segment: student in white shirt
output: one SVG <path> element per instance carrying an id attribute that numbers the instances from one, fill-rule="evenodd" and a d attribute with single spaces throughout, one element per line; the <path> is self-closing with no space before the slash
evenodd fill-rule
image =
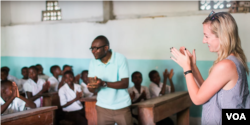
<path id="1" fill-rule="evenodd" d="M 140 72 L 136 71 L 130 76 L 132 77 L 132 81 L 134 84 L 134 86 L 128 89 L 129 95 L 130 93 L 131 100 L 133 104 L 139 102 L 149 99 L 150 99 L 150 93 L 147 87 L 145 86 L 141 86 L 142 80 L 142 74 Z M 135 125 L 138 122 L 138 110 L 137 108 L 133 108 L 132 111 L 132 115 L 137 121 L 137 122 L 135 120 Z"/>
<path id="2" fill-rule="evenodd" d="M 173 74 L 173 70 L 172 68 L 169 74 L 167 69 L 165 69 L 165 72 L 163 74 L 164 78 L 163 83 L 159 81 L 161 80 L 159 74 L 156 70 L 152 70 L 149 74 L 149 77 L 152 83 L 149 86 L 149 88 L 151 95 L 152 98 L 158 97 L 175 91 L 174 86 L 172 81 L 172 77 L 174 73 Z M 156 125 L 163 125 L 167 124 L 170 125 L 174 125 L 174 124 L 171 118 L 168 117 L 156 123 Z M 165 84 L 167 83 L 167 81 L 168 78 L 170 82 L 170 86 Z"/>
<path id="3" fill-rule="evenodd" d="M 23 86 L 23 85 L 28 79 L 28 67 L 23 67 L 21 70 L 21 72 L 23 76 L 23 78 L 18 80 L 17 87 L 18 85 L 18 89 L 20 93 L 24 93 Z"/>
<path id="4" fill-rule="evenodd" d="M 152 70 L 149 74 L 150 79 L 152 83 L 149 86 L 150 93 L 152 98 L 153 98 L 163 95 L 170 93 L 175 91 L 175 90 L 172 80 L 173 72 L 173 68 L 169 74 L 167 70 L 167 68 L 163 74 L 164 78 L 163 82 L 164 83 L 160 82 L 160 78 L 159 74 L 156 70 Z M 167 83 L 167 79 L 169 79 L 170 83 L 170 86 L 165 83 Z"/>
<path id="5" fill-rule="evenodd" d="M 72 71 L 66 71 L 63 75 L 63 76 L 65 79 L 65 84 L 60 88 L 58 93 L 59 95 L 61 107 L 62 107 L 65 115 L 65 119 L 72 122 L 76 125 L 87 125 L 87 120 L 85 117 L 85 112 L 82 103 L 78 100 L 83 97 L 82 96 L 81 86 L 79 84 L 75 84 L 74 81 L 74 75 Z"/>
<path id="6" fill-rule="evenodd" d="M 67 71 L 72 71 L 73 72 L 72 66 L 65 64 L 63 67 L 63 69 L 62 74 L 63 74 Z M 59 88 L 65 84 L 65 83 L 64 79 L 65 80 L 64 76 L 63 78 L 62 76 L 59 80 L 60 82 L 58 86 L 58 89 L 61 89 Z M 79 79 L 80 81 L 81 74 L 79 74 L 75 76 L 74 79 L 74 83 L 80 84 L 79 83 Z"/>
<path id="7" fill-rule="evenodd" d="M 34 101 L 37 107 L 42 107 L 43 102 L 42 101 L 43 97 L 42 99 L 42 94 L 48 91 L 48 90 L 50 86 L 50 84 L 47 80 L 47 82 L 43 79 L 39 79 L 38 76 L 38 70 L 35 66 L 31 66 L 31 68 L 30 66 L 28 70 L 29 72 L 29 79 L 24 83 L 23 88 L 25 92 L 26 96 L 26 98 L 28 98 L 30 100 Z"/>
<path id="8" fill-rule="evenodd" d="M 81 74 L 81 78 L 83 82 L 80 84 L 84 95 L 84 97 L 91 97 L 97 95 L 89 91 L 87 87 L 88 79 L 88 70 L 83 70 Z"/>
<path id="9" fill-rule="evenodd" d="M 17 84 L 18 83 L 18 79 L 15 77 L 9 74 L 10 69 L 8 68 L 10 67 L 5 66 L 0 69 L 2 70 L 3 69 L 7 71 L 7 79 L 11 81 L 16 83 Z"/>
<path id="10" fill-rule="evenodd" d="M 38 78 L 46 80 L 48 80 L 49 76 L 45 75 L 43 72 L 43 68 L 41 64 L 37 64 L 36 67 L 38 70 Z"/>
<path id="11" fill-rule="evenodd" d="M 36 108 L 36 107 L 35 103 L 30 100 L 27 99 L 19 95 L 19 92 L 17 87 L 16 84 L 8 80 L 4 80 L 2 81 L 1 82 L 1 96 L 0 100 L 1 106 L 1 114 L 4 115 L 17 112 L 24 111 L 25 109 L 25 107 Z"/>
<path id="12" fill-rule="evenodd" d="M 50 91 L 49 89 L 50 92 L 55 91 L 53 92 L 58 91 L 58 86 L 60 82 L 59 79 L 59 74 L 60 76 L 62 72 L 59 66 L 58 65 L 54 65 L 50 68 L 50 72 L 54 75 L 47 80 L 50 82 Z"/>

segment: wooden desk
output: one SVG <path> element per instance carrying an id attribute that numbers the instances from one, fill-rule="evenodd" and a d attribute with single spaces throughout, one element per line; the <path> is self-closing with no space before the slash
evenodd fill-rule
<path id="1" fill-rule="evenodd" d="M 189 125 L 189 108 L 192 104 L 192 102 L 189 96 L 188 92 L 184 91 L 186 92 L 178 92 L 172 93 L 159 97 L 151 99 L 141 102 L 137 103 L 132 105 L 132 107 L 138 107 L 138 109 L 139 123 L 142 125 L 155 125 L 155 123 L 176 113 L 177 113 L 177 124 L 180 125 Z"/>
<path id="2" fill-rule="evenodd" d="M 85 110 L 86 118 L 88 121 L 88 125 L 97 125 L 97 114 L 95 106 L 96 108 L 96 103 L 97 99 L 96 101 L 96 96 L 93 97 L 88 98 L 84 98 L 80 99 L 81 102 L 85 102 Z"/>
<path id="3" fill-rule="evenodd" d="M 10 114 L 1 116 L 1 124 L 4 125 L 53 125 L 54 121 L 54 110 L 58 109 L 57 108 L 57 106 L 51 106 L 47 107 L 43 107 L 27 110 L 20 112 Z"/>
<path id="4" fill-rule="evenodd" d="M 58 108 L 62 107 L 60 105 L 60 99 L 58 95 L 58 92 L 52 92 L 50 93 L 46 93 L 42 94 L 43 98 L 43 106 L 58 106 Z"/>

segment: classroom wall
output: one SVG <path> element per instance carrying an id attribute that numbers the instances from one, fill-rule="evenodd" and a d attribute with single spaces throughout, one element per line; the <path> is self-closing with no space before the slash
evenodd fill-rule
<path id="1" fill-rule="evenodd" d="M 111 49 L 126 56 L 128 60 L 130 75 L 135 71 L 140 71 L 143 75 L 143 85 L 148 86 L 150 83 L 148 76 L 149 71 L 156 69 L 160 74 L 163 81 L 162 74 L 165 68 L 174 70 L 173 82 L 177 91 L 187 91 L 185 80 L 182 69 L 176 63 L 170 59 L 170 47 L 174 47 L 178 48 L 184 45 L 188 50 L 196 49 L 197 59 L 197 64 L 203 77 L 207 78 L 209 69 L 216 58 L 216 53 L 210 53 L 207 44 L 202 44 L 203 35 L 202 22 L 207 16 L 209 12 L 205 12 L 199 13 L 198 11 L 187 15 L 179 14 L 181 15 L 157 18 L 133 18 L 140 13 L 152 15 L 159 13 L 153 8 L 146 12 L 142 11 L 136 12 L 135 5 L 124 2 L 124 8 L 128 8 L 128 12 L 124 11 L 121 3 L 114 2 L 115 15 L 121 15 L 119 19 L 111 20 L 106 23 L 84 22 L 86 21 L 76 22 L 36 23 L 35 24 L 27 23 L 18 25 L 4 26 L 1 27 L 1 66 L 9 66 L 11 69 L 9 73 L 21 79 L 21 68 L 39 63 L 43 65 L 45 74 L 52 75 L 49 71 L 50 66 L 56 64 L 62 67 L 65 64 L 73 65 L 74 74 L 79 74 L 82 70 L 88 69 L 89 61 L 94 58 L 89 48 L 94 38 L 98 35 L 105 35 L 109 39 Z M 233 14 L 238 25 L 240 37 L 242 41 L 242 47 L 249 61 L 250 60 L 249 39 L 250 25 L 248 24 L 250 20 L 250 14 L 241 13 Z M 191 108 L 191 116 L 199 118 L 201 115 L 201 106 L 193 106 Z M 162 13 L 172 11 L 160 6 L 159 3 L 155 3 L 160 8 Z M 148 4 L 140 7 L 147 11 Z M 130 86 L 134 85 L 130 80 Z M 189 3 L 191 5 L 197 4 L 193 2 L 193 4 Z M 99 11 L 95 13 L 98 16 Z M 248 60 L 248 64 L 250 68 L 250 63 Z M 248 75 L 248 81 L 250 84 L 249 77 Z M 73 17 L 67 16 L 73 19 Z"/>

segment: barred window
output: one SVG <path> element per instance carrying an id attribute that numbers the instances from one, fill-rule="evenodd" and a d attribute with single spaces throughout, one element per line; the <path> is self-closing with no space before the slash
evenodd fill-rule
<path id="1" fill-rule="evenodd" d="M 231 6 L 231 1 L 229 0 L 212 0 L 214 1 L 210 0 L 203 0 L 199 1 L 199 10 L 214 10 L 225 9 L 229 9 Z"/>
<path id="2" fill-rule="evenodd" d="M 58 5 L 58 1 L 46 1 L 46 11 L 42 11 L 42 21 L 50 21 L 59 20 L 63 19 L 61 17 L 61 10 L 59 6 Z"/>

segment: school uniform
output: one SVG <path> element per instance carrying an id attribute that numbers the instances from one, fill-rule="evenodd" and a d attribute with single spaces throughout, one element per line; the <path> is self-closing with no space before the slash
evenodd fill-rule
<path id="1" fill-rule="evenodd" d="M 90 97 L 94 96 L 94 93 L 90 92 L 87 87 L 87 85 L 83 82 L 79 85 L 81 85 L 81 88 L 83 92 L 84 96 L 82 97 Z"/>
<path id="2" fill-rule="evenodd" d="M 77 124 L 81 124 L 86 125 L 87 123 L 87 121 L 85 117 L 85 112 L 82 103 L 78 100 L 72 103 L 72 104 L 68 106 L 63 108 L 64 113 L 65 115 L 65 119 L 66 119 L 73 122 L 77 125 Z M 67 83 L 66 83 L 59 89 L 58 94 L 60 99 L 60 103 L 62 107 L 64 105 L 68 102 L 71 101 L 76 98 L 76 92 L 81 92 L 81 86 L 77 84 L 74 84 L 74 90 L 71 89 Z"/>
<path id="3" fill-rule="evenodd" d="M 163 96 L 160 94 L 163 84 L 161 81 L 159 84 L 159 86 L 156 84 L 152 82 L 151 84 L 150 82 L 149 89 L 151 96 L 151 98 L 156 98 L 154 97 Z M 166 84 L 165 94 L 167 94 L 171 93 L 171 86 L 167 85 Z"/>
<path id="4" fill-rule="evenodd" d="M 17 83 L 18 88 L 19 92 L 24 92 L 23 88 L 23 84 L 29 79 L 19 79 Z"/>
<path id="5" fill-rule="evenodd" d="M 60 82 L 58 77 L 58 79 L 57 79 L 53 76 L 49 78 L 48 79 L 49 83 L 50 81 L 50 87 L 49 91 L 51 92 L 55 92 L 58 91 L 58 86 Z"/>
<path id="6" fill-rule="evenodd" d="M 11 81 L 16 83 L 17 84 L 18 83 L 18 79 L 16 77 L 9 74 L 7 77 L 7 79 Z"/>
<path id="7" fill-rule="evenodd" d="M 16 97 L 9 105 L 7 109 L 5 110 L 3 114 L 0 115 L 5 115 L 18 112 L 23 111 L 25 110 L 25 106 L 26 102 L 25 102 L 19 98 Z M 2 98 L 1 96 L 0 101 L 1 105 L 5 104 L 5 102 Z"/>
<path id="8" fill-rule="evenodd" d="M 130 95 L 132 95 L 134 91 L 135 95 L 135 96 L 133 100 L 131 101 L 134 102 L 141 96 L 141 95 L 144 90 L 146 94 L 146 98 L 149 99 L 151 98 L 150 95 L 149 89 L 145 86 L 141 86 L 140 93 L 138 91 L 135 87 L 134 85 L 133 87 L 129 88 L 128 91 Z M 132 114 L 137 115 L 138 115 L 138 110 L 139 109 L 135 108 L 132 110 Z M 143 99 L 140 101 L 144 101 L 144 99 Z"/>
<path id="9" fill-rule="evenodd" d="M 38 75 L 38 78 L 46 80 L 48 80 L 49 76 L 48 76 L 44 74 L 45 75 Z"/>
<path id="10" fill-rule="evenodd" d="M 31 92 L 33 96 L 40 92 L 42 90 L 43 86 L 43 85 L 45 82 L 45 80 L 43 79 L 38 79 L 37 83 L 31 79 L 30 78 L 24 83 L 23 88 L 25 92 L 26 98 L 28 98 L 27 96 L 27 92 Z M 43 98 L 41 95 L 41 97 L 36 99 L 34 102 L 36 104 L 37 108 L 40 107 L 42 107 L 42 102 Z"/>

